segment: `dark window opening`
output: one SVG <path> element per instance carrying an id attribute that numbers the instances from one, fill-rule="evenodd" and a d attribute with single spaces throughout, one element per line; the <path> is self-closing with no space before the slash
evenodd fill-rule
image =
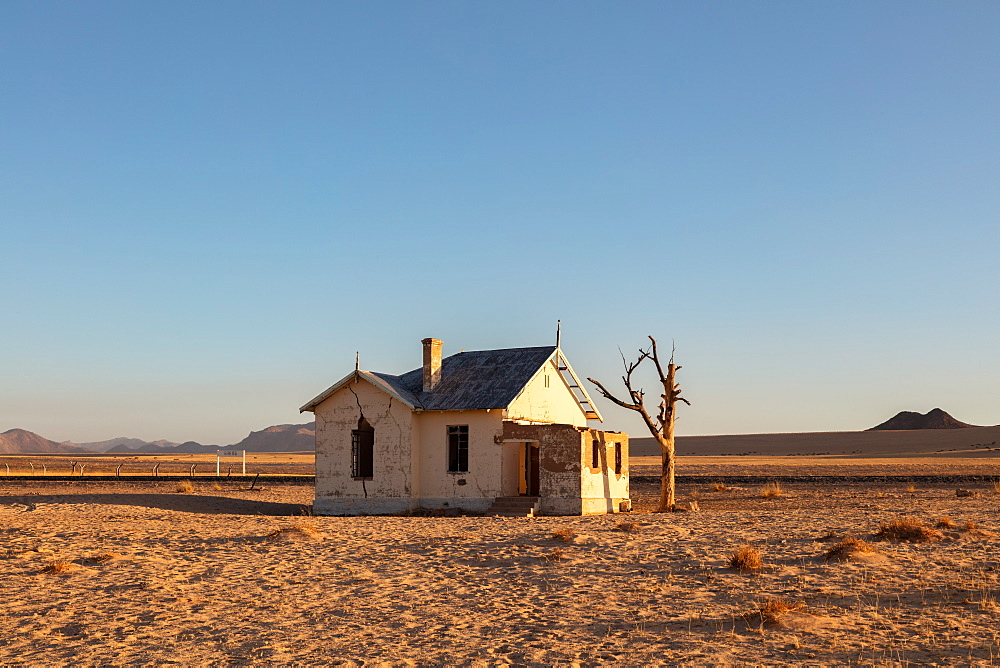
<path id="1" fill-rule="evenodd" d="M 592 462 L 591 469 L 597 469 L 601 468 L 600 457 L 600 441 L 597 439 L 593 439 L 592 444 Z"/>
<path id="2" fill-rule="evenodd" d="M 373 478 L 374 464 L 374 429 L 362 416 L 359 420 L 357 429 L 352 431 L 352 478 Z"/>
<path id="3" fill-rule="evenodd" d="M 622 450 L 621 443 L 616 442 L 614 445 L 614 471 L 616 475 L 620 475 L 622 472 Z"/>
<path id="4" fill-rule="evenodd" d="M 448 426 L 448 472 L 459 473 L 464 473 L 468 472 L 468 425 L 458 425 L 456 426 Z"/>

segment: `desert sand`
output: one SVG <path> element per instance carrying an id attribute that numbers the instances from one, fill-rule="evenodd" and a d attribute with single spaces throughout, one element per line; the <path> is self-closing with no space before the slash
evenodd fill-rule
<path id="1" fill-rule="evenodd" d="M 521 519 L 478 517 L 309 517 L 310 486 L 288 484 L 249 492 L 242 483 L 196 481 L 192 492 L 179 492 L 178 480 L 147 483 L 0 481 L 0 535 L 4 604 L 0 624 L 0 661 L 41 665 L 250 663 L 480 665 L 605 664 L 609 665 L 992 664 L 1000 655 L 998 591 L 1000 495 L 989 482 L 964 485 L 976 496 L 956 497 L 956 485 L 794 484 L 767 498 L 759 487 L 701 483 L 680 485 L 681 500 L 697 500 L 701 511 L 652 514 L 657 488 L 646 483 L 632 486 L 637 511 L 627 515 Z M 931 543 L 874 539 L 879 527 L 905 516 L 933 526 L 948 517 Z M 849 533 L 869 542 L 875 552 L 854 554 L 853 560 L 825 560 L 823 554 Z M 745 544 L 761 551 L 763 567 L 746 572 L 728 567 L 731 554 Z M 760 607 L 774 597 L 785 604 L 761 616 Z M 797 469 L 773 463 L 767 469 L 776 475 Z"/>

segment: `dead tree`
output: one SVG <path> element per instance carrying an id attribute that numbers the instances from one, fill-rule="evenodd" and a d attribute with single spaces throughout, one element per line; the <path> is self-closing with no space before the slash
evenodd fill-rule
<path id="1" fill-rule="evenodd" d="M 640 349 L 636 361 L 629 363 L 622 354 L 625 375 L 621 376 L 629 397 L 627 402 L 616 397 L 598 381 L 592 378 L 588 378 L 603 396 L 619 406 L 639 413 L 651 434 L 657 441 L 660 447 L 662 466 L 660 503 L 657 512 L 666 512 L 675 510 L 675 458 L 674 429 L 676 417 L 675 407 L 678 401 L 690 405 L 687 399 L 680 396 L 681 391 L 675 380 L 676 372 L 682 367 L 675 365 L 673 350 L 665 372 L 658 357 L 656 340 L 650 335 L 651 345 L 649 349 Z M 644 392 L 642 388 L 634 389 L 632 375 L 645 359 L 651 359 L 655 365 L 662 388 L 661 399 L 655 421 L 650 415 L 644 404 Z"/>

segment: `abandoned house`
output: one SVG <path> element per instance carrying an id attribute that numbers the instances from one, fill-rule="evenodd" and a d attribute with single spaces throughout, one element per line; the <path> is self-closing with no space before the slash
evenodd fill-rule
<path id="1" fill-rule="evenodd" d="M 398 376 L 356 369 L 300 409 L 316 414 L 316 496 L 313 511 L 323 515 L 387 514 L 420 509 L 449 509 L 515 515 L 572 515 L 616 512 L 629 509 L 628 435 L 587 428 L 588 420 L 600 421 L 602 417 L 558 346 L 461 352 L 442 359 L 442 341 L 431 338 L 423 340 L 423 366 Z"/>

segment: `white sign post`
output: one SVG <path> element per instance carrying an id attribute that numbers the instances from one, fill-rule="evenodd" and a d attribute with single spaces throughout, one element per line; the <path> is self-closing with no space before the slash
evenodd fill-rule
<path id="1" fill-rule="evenodd" d="M 242 457 L 242 475 L 246 476 L 246 450 L 224 450 L 217 453 L 216 477 L 220 477 L 220 462 L 222 457 Z"/>

